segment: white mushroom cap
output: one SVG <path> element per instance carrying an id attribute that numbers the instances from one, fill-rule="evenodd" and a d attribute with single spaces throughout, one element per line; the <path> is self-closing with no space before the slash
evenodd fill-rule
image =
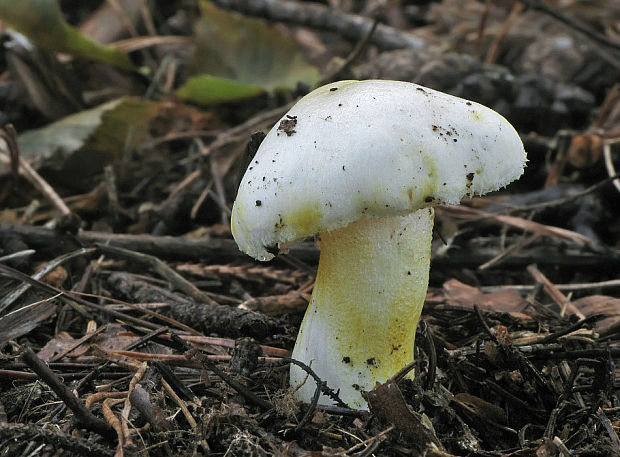
<path id="1" fill-rule="evenodd" d="M 521 176 L 527 159 L 518 133 L 501 115 L 482 105 L 407 82 L 379 80 L 341 81 L 318 88 L 300 100 L 271 130 L 262 143 L 240 184 L 232 215 L 232 229 L 234 237 L 241 250 L 257 259 L 268 260 L 274 257 L 266 248 L 320 232 L 334 230 L 362 218 L 403 215 L 433 204 L 457 204 L 464 195 L 483 194 L 500 188 Z"/>

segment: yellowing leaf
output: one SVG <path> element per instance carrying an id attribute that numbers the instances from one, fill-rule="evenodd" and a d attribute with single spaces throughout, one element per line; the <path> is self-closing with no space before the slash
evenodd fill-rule
<path id="1" fill-rule="evenodd" d="M 261 20 L 246 17 L 237 13 L 221 10 L 208 1 L 201 1 L 202 18 L 196 26 L 196 52 L 189 68 L 193 77 L 177 92 L 182 98 L 200 103 L 210 103 L 236 100 L 259 94 L 264 90 L 272 90 L 280 88 L 294 88 L 299 81 L 312 86 L 320 77 L 317 69 L 305 61 L 296 43 L 278 29 Z"/>
<path id="2" fill-rule="evenodd" d="M 57 0 L 0 0 L 0 18 L 12 27 L 26 36 L 38 46 L 43 49 L 55 52 L 62 52 L 89 59 L 95 60 L 125 69 L 135 69 L 125 53 L 111 47 L 100 45 L 88 39 L 65 21 L 60 10 Z"/>
<path id="3" fill-rule="evenodd" d="M 158 103 L 145 101 L 131 97 L 126 97 L 103 104 L 92 109 L 73 114 L 42 128 L 26 132 L 19 136 L 18 143 L 23 157 L 34 159 L 36 165 L 55 170 L 61 170 L 77 180 L 84 179 L 96 173 L 126 150 L 139 146 L 146 137 L 151 119 L 159 112 L 160 107 Z"/>

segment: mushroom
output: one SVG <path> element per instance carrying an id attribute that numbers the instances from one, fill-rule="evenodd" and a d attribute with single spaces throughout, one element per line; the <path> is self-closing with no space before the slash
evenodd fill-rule
<path id="1" fill-rule="evenodd" d="M 321 253 L 314 289 L 293 350 L 293 357 L 307 364 L 351 408 L 368 408 L 361 392 L 372 390 L 377 382 L 384 382 L 414 359 L 414 336 L 428 285 L 434 204 L 458 204 L 462 197 L 496 190 L 521 176 L 527 158 L 517 132 L 501 115 L 482 105 L 407 82 L 377 80 L 335 82 L 316 89 L 297 102 L 266 136 L 241 181 L 232 212 L 231 230 L 240 250 L 263 262 L 272 259 L 277 248 L 297 239 L 315 234 Z M 317 384 L 294 364 L 290 371 L 290 383 L 297 399 L 310 403 Z M 321 404 L 330 404 L 330 398 L 321 395 Z"/>

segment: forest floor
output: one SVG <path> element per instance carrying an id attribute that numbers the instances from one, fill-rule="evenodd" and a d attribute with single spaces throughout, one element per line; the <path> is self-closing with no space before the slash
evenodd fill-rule
<path id="1" fill-rule="evenodd" d="M 7 456 L 269 456 L 620 456 L 620 179 L 620 4 L 615 1 L 443 1 L 393 2 L 336 0 L 328 2 L 277 1 L 147 2 L 136 0 L 70 2 L 45 2 L 0 0 L 0 126 L 0 454 Z M 515 126 L 527 150 L 528 162 L 523 178 L 491 196 L 465 198 L 460 206 L 437 206 L 428 292 L 416 336 L 414 379 L 396 377 L 373 389 L 370 411 L 297 402 L 288 384 L 291 351 L 312 290 L 320 253 L 312 238 L 300 241 L 268 263 L 260 263 L 240 252 L 230 232 L 230 213 L 240 179 L 263 136 L 299 98 L 318 85 L 345 79 L 390 79 L 408 81 L 482 103 L 501 113 Z M 86 38 L 115 48 L 91 47 Z"/>

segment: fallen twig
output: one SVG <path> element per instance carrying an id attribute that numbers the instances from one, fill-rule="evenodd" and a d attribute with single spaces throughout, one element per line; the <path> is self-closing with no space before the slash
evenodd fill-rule
<path id="1" fill-rule="evenodd" d="M 460 205 L 461 206 L 442 206 L 440 211 L 445 212 L 454 217 L 485 219 L 504 224 L 543 235 L 569 240 L 581 245 L 587 245 L 591 243 L 591 240 L 585 236 L 573 231 L 554 226 L 546 225 L 515 216 L 501 215 L 489 213 L 473 208 Z"/>
<path id="2" fill-rule="evenodd" d="M 177 237 L 145 235 L 114 234 L 90 231 L 81 231 L 75 236 L 81 244 L 90 245 L 101 243 L 122 247 L 168 259 L 177 259 L 219 263 L 233 259 L 249 261 L 248 256 L 241 252 L 233 239 L 218 239 L 190 240 Z M 535 250 L 523 250 L 503 260 L 503 266 L 525 266 L 534 262 L 540 265 L 561 265 L 579 268 L 613 266 L 620 264 L 620 256 L 610 256 L 608 252 L 599 254 L 579 251 L 569 248 L 559 252 L 555 247 L 537 246 Z M 448 254 L 433 255 L 433 264 L 440 268 L 444 266 L 471 266 L 481 264 L 494 258 L 497 254 L 496 250 L 481 248 L 474 251 L 466 251 L 450 250 Z M 0 226 L 0 237 L 10 232 L 19 234 L 30 246 L 49 246 L 58 242 L 58 234 L 53 230 L 42 227 L 30 226 Z M 318 263 L 319 249 L 312 243 L 301 243 L 290 248 L 290 254 L 299 259 L 314 264 Z M 450 211 L 450 215 L 466 218 L 485 218 L 466 210 L 462 215 L 444 207 L 437 211 Z M 572 234 L 576 232 L 566 231 Z"/>
<path id="3" fill-rule="evenodd" d="M 571 17 L 564 14 L 550 7 L 542 0 L 519 0 L 531 8 L 542 12 L 563 23 L 573 29 L 585 35 L 594 41 L 619 51 L 620 49 L 620 44 L 593 30 L 577 21 Z"/>
<path id="4" fill-rule="evenodd" d="M 613 288 L 620 287 L 620 279 L 604 281 L 587 283 L 561 284 L 554 284 L 560 291 L 579 291 L 595 289 Z M 491 292 L 501 290 L 514 290 L 522 292 L 528 292 L 535 289 L 537 285 L 503 285 L 501 286 L 484 286 L 480 288 L 484 292 Z"/>
<path id="5" fill-rule="evenodd" d="M 245 255 L 240 252 L 233 239 L 217 239 L 189 240 L 178 237 L 164 236 L 119 234 L 91 231 L 80 231 L 74 237 L 84 245 L 90 246 L 99 243 L 109 246 L 114 246 L 152 255 L 161 258 L 168 258 L 190 260 L 215 261 L 219 263 L 234 258 L 240 258 Z M 0 235 L 11 232 L 20 235 L 29 244 L 37 246 L 48 246 L 57 244 L 59 240 L 59 233 L 51 229 L 28 225 L 30 226 L 3 226 L 0 230 Z"/>
<path id="6" fill-rule="evenodd" d="M 95 251 L 91 248 L 83 248 L 78 250 L 64 254 L 48 262 L 31 277 L 35 280 L 39 280 L 45 277 L 50 272 L 60 265 L 79 256 L 91 254 Z M 0 313 L 12 304 L 28 290 L 32 285 L 26 282 L 22 282 L 15 290 L 3 297 L 0 301 Z"/>
<path id="7" fill-rule="evenodd" d="M 71 410 L 75 414 L 77 421 L 77 425 L 97 433 L 108 439 L 113 439 L 115 434 L 111 427 L 104 421 L 94 416 L 61 381 L 41 359 L 27 346 L 20 355 L 22 359 L 58 396 Z"/>
<path id="8" fill-rule="evenodd" d="M 96 243 L 97 248 L 104 253 L 129 258 L 151 268 L 183 292 L 197 301 L 213 306 L 219 305 L 209 295 L 199 289 L 184 278 L 161 260 L 154 256 L 114 246 L 110 246 L 102 243 Z"/>
<path id="9" fill-rule="evenodd" d="M 527 266 L 528 273 L 537 281 L 543 283 L 544 289 L 560 308 L 563 314 L 565 308 L 570 313 L 576 315 L 580 320 L 584 320 L 586 316 L 578 310 L 562 292 L 534 265 Z"/>
<path id="10" fill-rule="evenodd" d="M 318 3 L 281 0 L 215 0 L 216 4 L 221 7 L 238 11 L 246 14 L 263 17 L 273 20 L 302 25 L 309 27 L 335 32 L 348 39 L 358 41 L 367 35 L 373 24 L 371 19 L 361 16 L 345 13 L 334 8 L 330 8 Z M 380 23 L 371 39 L 372 43 L 386 50 L 408 48 L 416 51 L 428 46 L 422 38 Z"/>
<path id="11" fill-rule="evenodd" d="M 265 410 L 270 410 L 274 407 L 272 403 L 259 397 L 252 392 L 250 390 L 233 379 L 221 370 L 206 356 L 196 349 L 192 348 L 175 334 L 172 334 L 172 341 L 176 343 L 179 347 L 183 349 L 185 353 L 184 355 L 188 361 L 197 362 L 201 364 L 208 369 L 214 372 L 216 375 L 249 401 Z"/>
<path id="12" fill-rule="evenodd" d="M 120 312 L 113 310 L 101 305 L 90 302 L 69 292 L 57 288 L 34 279 L 27 275 L 6 265 L 0 264 L 0 271 L 9 276 L 32 285 L 37 288 L 53 295 L 58 295 L 58 297 L 68 301 L 69 303 L 73 302 L 89 308 L 94 309 L 105 314 L 145 327 L 152 329 L 160 329 L 159 325 L 151 323 L 142 319 L 136 318 Z"/>
<path id="13" fill-rule="evenodd" d="M 537 340 L 530 344 L 545 344 L 553 342 L 563 336 L 571 333 L 581 328 L 587 324 L 601 318 L 601 316 L 597 315 L 591 315 L 561 330 L 548 335 Z"/>

